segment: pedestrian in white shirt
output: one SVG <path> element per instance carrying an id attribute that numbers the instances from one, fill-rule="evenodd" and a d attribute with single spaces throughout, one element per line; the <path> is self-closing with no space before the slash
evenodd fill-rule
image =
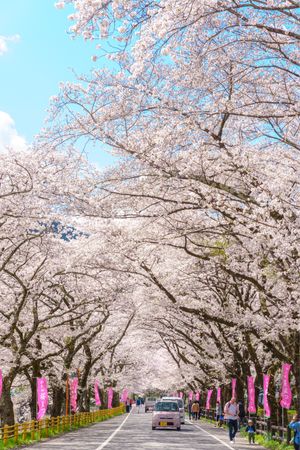
<path id="1" fill-rule="evenodd" d="M 227 421 L 229 429 L 229 438 L 231 443 L 233 443 L 238 429 L 239 407 L 236 401 L 236 397 L 232 397 L 230 401 L 225 404 L 224 411 L 225 420 Z"/>

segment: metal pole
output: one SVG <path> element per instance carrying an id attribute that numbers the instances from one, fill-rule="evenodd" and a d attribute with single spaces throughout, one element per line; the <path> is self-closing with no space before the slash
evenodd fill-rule
<path id="1" fill-rule="evenodd" d="M 34 417 L 35 415 L 34 419 L 37 420 L 38 410 L 38 388 L 37 377 L 33 377 L 35 388 L 34 386 L 35 392 L 35 406 Z"/>
<path id="2" fill-rule="evenodd" d="M 66 399 L 65 404 L 66 402 L 65 411 L 67 417 L 69 414 L 69 376 L 67 373 L 66 382 Z"/>
<path id="3" fill-rule="evenodd" d="M 282 412 L 282 429 L 280 435 L 282 438 L 282 443 L 284 440 L 284 409 L 283 407 L 281 408 Z"/>

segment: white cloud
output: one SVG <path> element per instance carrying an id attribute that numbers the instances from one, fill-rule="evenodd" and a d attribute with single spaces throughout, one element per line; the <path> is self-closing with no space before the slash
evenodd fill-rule
<path id="1" fill-rule="evenodd" d="M 4 55 L 8 50 L 8 46 L 7 43 L 10 42 L 17 42 L 20 40 L 20 36 L 16 34 L 17 35 L 9 36 L 4 36 L 0 35 L 0 56 Z"/>
<path id="2" fill-rule="evenodd" d="M 27 146 L 25 139 L 19 135 L 15 127 L 15 123 L 11 116 L 7 112 L 0 111 L 0 151 L 3 152 L 8 148 L 12 148 L 15 150 L 26 150 Z"/>

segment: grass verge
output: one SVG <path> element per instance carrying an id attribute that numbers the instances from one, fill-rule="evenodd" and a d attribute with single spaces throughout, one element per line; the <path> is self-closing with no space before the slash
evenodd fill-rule
<path id="1" fill-rule="evenodd" d="M 42 429 L 41 433 L 37 432 L 34 433 L 34 439 L 32 439 L 32 435 L 29 431 L 25 437 L 19 437 L 18 441 L 17 443 L 13 437 L 9 439 L 6 445 L 4 445 L 3 441 L 0 441 L 0 450 L 15 449 L 22 448 L 25 444 L 26 446 L 31 445 L 41 440 L 50 439 L 57 436 L 66 434 L 80 428 L 87 428 L 95 424 L 112 418 L 123 414 L 122 412 L 116 413 L 112 415 L 105 415 L 96 420 L 92 423 L 78 425 L 80 424 L 73 425 L 69 427 L 69 426 L 64 429 L 49 429 L 47 437 L 46 435 L 46 431 Z"/>
<path id="2" fill-rule="evenodd" d="M 294 450 L 294 449 L 293 445 L 289 445 L 285 443 L 282 443 L 271 438 L 270 436 L 266 435 L 262 435 L 256 434 L 255 438 L 255 442 L 260 445 L 266 448 L 266 449 L 275 450 Z M 207 423 L 213 424 L 217 423 L 214 420 L 201 417 L 200 421 L 203 421 Z M 247 433 L 242 429 L 241 428 L 240 434 L 246 439 L 247 437 Z M 222 428 L 224 429 L 227 427 L 223 425 Z"/>

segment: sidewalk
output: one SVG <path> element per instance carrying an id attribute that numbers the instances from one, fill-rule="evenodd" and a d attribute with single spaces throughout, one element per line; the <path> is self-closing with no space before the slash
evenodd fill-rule
<path id="1" fill-rule="evenodd" d="M 227 448 L 231 449 L 240 450 L 247 450 L 251 449 L 260 450 L 266 450 L 266 448 L 261 446 L 257 444 L 249 444 L 246 438 L 242 437 L 239 432 L 237 433 L 234 444 L 230 443 L 227 429 L 219 428 L 214 427 L 214 425 L 201 419 L 197 421 L 190 421 L 193 425 L 209 434 L 213 436 L 218 440 L 222 440 L 225 444 Z"/>

